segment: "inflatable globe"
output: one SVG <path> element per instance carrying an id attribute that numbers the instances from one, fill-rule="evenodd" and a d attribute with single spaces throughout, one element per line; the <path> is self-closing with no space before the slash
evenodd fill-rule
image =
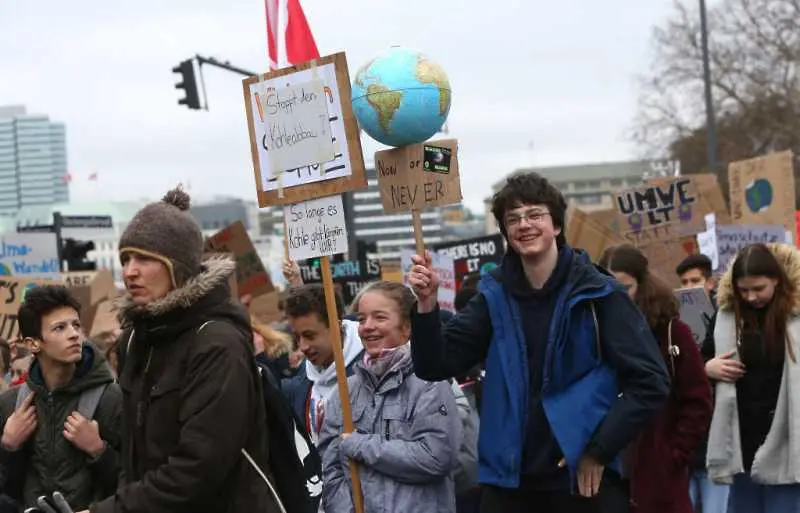
<path id="1" fill-rule="evenodd" d="M 386 145 L 397 147 L 426 141 L 440 130 L 447 118 L 451 103 L 451 91 L 448 79 L 443 69 L 424 55 L 412 50 L 393 46 L 388 52 L 370 61 L 357 71 L 352 88 L 352 102 L 353 110 L 361 128 L 374 139 Z"/>

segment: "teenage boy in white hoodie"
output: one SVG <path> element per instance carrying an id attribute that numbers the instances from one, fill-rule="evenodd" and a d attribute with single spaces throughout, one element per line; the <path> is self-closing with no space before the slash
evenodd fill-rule
<path id="1" fill-rule="evenodd" d="M 303 421 L 312 441 L 316 444 L 324 421 L 325 403 L 333 394 L 337 393 L 337 382 L 332 343 L 332 335 L 328 325 L 328 316 L 323 287 L 317 284 L 312 284 L 291 288 L 284 302 L 284 309 L 296 340 L 298 348 L 306 358 L 300 370 L 293 378 L 283 381 L 282 390 L 297 415 Z M 337 291 L 335 298 L 347 375 L 351 375 L 354 363 L 358 361 L 364 351 L 358 333 L 358 322 L 343 319 L 345 307 L 342 299 Z"/>

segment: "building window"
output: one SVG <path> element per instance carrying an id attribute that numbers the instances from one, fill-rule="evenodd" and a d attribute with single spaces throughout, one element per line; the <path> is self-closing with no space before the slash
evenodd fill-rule
<path id="1" fill-rule="evenodd" d="M 626 182 L 622 179 L 611 179 L 610 182 L 610 186 L 613 187 L 624 187 L 625 183 Z"/>
<path id="2" fill-rule="evenodd" d="M 586 183 L 586 187 L 590 189 L 597 189 L 601 187 L 601 182 L 599 181 L 590 181 Z"/>
<path id="3" fill-rule="evenodd" d="M 579 205 L 594 205 L 602 203 L 602 195 L 596 194 L 590 194 L 588 195 L 579 196 L 575 199 Z"/>

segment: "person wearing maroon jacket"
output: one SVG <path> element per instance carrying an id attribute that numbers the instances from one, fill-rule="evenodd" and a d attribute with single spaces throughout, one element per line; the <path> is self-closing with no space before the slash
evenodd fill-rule
<path id="1" fill-rule="evenodd" d="M 598 264 L 609 270 L 625 288 L 644 314 L 657 341 L 672 378 L 670 397 L 660 412 L 631 445 L 626 460 L 627 474 L 630 481 L 632 511 L 647 513 L 690 513 L 694 512 L 689 493 L 689 478 L 693 455 L 704 439 L 712 412 L 711 388 L 705 373 L 703 359 L 689 327 L 678 319 L 679 306 L 673 292 L 668 285 L 649 272 L 647 257 L 638 249 L 628 244 L 606 248 Z"/>

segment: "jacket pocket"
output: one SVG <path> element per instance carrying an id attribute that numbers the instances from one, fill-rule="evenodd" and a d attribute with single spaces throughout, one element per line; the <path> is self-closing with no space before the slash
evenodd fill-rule
<path id="1" fill-rule="evenodd" d="M 397 402 L 394 403 L 385 404 L 381 415 L 382 421 L 382 426 L 375 426 L 381 430 L 375 434 L 380 434 L 385 440 L 400 439 L 408 439 L 411 424 L 406 413 L 406 406 Z"/>
<path id="2" fill-rule="evenodd" d="M 177 443 L 180 430 L 181 420 L 179 416 L 181 403 L 181 386 L 177 376 L 165 376 L 150 387 L 146 416 L 144 420 L 148 441 L 148 449 L 154 449 L 153 455 L 160 459 L 171 453 Z"/>

